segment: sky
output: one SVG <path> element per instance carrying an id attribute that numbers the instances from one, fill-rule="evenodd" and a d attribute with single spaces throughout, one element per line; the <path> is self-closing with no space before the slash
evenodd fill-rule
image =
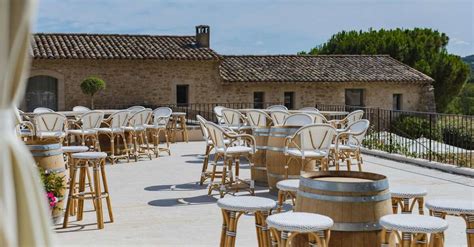
<path id="1" fill-rule="evenodd" d="M 195 35 L 195 25 L 205 24 L 210 26 L 211 38 L 211 48 L 222 54 L 295 54 L 300 51 L 308 50 L 327 41 L 334 34 L 343 30 L 366 30 L 370 28 L 379 29 L 426 27 L 446 33 L 450 38 L 447 51 L 462 56 L 474 54 L 474 0 L 303 0 L 173 0 L 39 0 L 39 10 L 34 32 L 146 34 L 167 35 Z"/>

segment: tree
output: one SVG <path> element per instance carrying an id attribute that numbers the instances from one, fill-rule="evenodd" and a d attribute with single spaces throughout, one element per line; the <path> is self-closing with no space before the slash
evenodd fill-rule
<path id="1" fill-rule="evenodd" d="M 300 52 L 301 55 L 308 54 L 314 55 L 319 54 L 387 54 L 396 59 L 432 77 L 435 81 L 434 83 L 436 107 L 439 112 L 444 112 L 449 104 L 460 92 L 469 74 L 469 67 L 462 61 L 460 57 L 447 53 L 446 49 L 449 39 L 446 35 L 435 30 L 424 28 L 416 28 L 412 30 L 400 29 L 387 30 L 383 29 L 377 30 L 370 29 L 366 32 L 362 31 L 342 31 L 332 36 L 329 41 L 312 49 L 308 52 Z"/>
<path id="2" fill-rule="evenodd" d="M 101 79 L 100 78 L 91 76 L 87 78 L 82 82 L 80 86 L 83 93 L 89 95 L 91 98 L 91 108 L 94 109 L 94 95 L 100 91 L 104 89 L 105 89 L 106 83 Z"/>

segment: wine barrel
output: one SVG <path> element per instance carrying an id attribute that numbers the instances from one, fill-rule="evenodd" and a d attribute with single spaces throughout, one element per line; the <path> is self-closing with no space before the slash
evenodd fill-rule
<path id="1" fill-rule="evenodd" d="M 63 210 L 65 207 L 65 194 L 66 192 L 67 178 L 64 157 L 63 158 L 62 144 L 57 142 L 58 140 L 50 139 L 52 140 L 33 140 L 28 142 L 27 145 L 37 165 L 45 170 L 45 172 L 53 172 L 58 175 L 63 177 L 63 184 L 64 186 L 60 197 L 58 197 L 58 202 L 55 208 L 52 213 L 52 217 L 54 222 L 58 222 L 62 217 L 64 213 Z"/>
<path id="2" fill-rule="evenodd" d="M 381 227 L 378 220 L 385 215 L 391 214 L 391 200 L 388 181 L 385 176 L 373 173 L 359 172 L 335 171 L 327 171 L 325 172 L 311 172 L 301 175 L 299 189 L 297 195 L 295 211 L 316 213 L 328 216 L 333 219 L 334 225 L 331 229 L 331 236 L 329 246 L 334 247 L 367 246 L 381 246 Z M 304 238 L 298 238 L 294 246 L 306 246 Z"/>
<path id="3" fill-rule="evenodd" d="M 284 153 L 285 145 L 285 138 L 292 135 L 301 127 L 297 126 L 272 126 L 269 131 L 267 144 L 266 151 L 266 162 L 268 182 L 269 189 L 271 194 L 275 195 L 278 191 L 276 187 L 277 182 L 285 179 L 286 174 L 285 169 L 287 158 Z M 299 178 L 301 167 L 300 162 L 294 159 L 292 159 L 288 167 L 288 178 L 290 179 Z"/>
<path id="4" fill-rule="evenodd" d="M 270 127 L 260 127 L 252 129 L 252 134 L 255 138 L 256 142 L 256 152 L 253 156 L 253 162 L 254 166 L 251 172 L 251 179 L 254 180 L 256 185 L 263 186 L 267 187 L 268 185 L 267 173 L 266 162 L 266 152 L 269 133 Z"/>

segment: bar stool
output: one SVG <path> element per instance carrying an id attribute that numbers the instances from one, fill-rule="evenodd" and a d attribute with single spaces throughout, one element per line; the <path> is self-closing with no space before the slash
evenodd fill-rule
<path id="1" fill-rule="evenodd" d="M 380 225 L 383 227 L 382 232 L 382 246 L 387 246 L 394 243 L 390 241 L 394 239 L 398 240 L 400 247 L 411 247 L 415 242 L 418 243 L 423 240 L 428 238 L 427 234 L 431 234 L 431 240 L 422 246 L 429 246 L 440 247 L 444 246 L 444 240 L 443 233 L 448 227 L 447 221 L 436 217 L 420 215 L 406 214 L 394 214 L 383 216 L 380 220 Z M 437 245 L 433 245 L 433 241 L 437 243 Z"/>
<path id="2" fill-rule="evenodd" d="M 65 154 L 66 158 L 66 169 L 69 169 L 69 175 L 68 184 L 70 184 L 70 181 L 72 170 L 70 167 L 74 162 L 72 156 L 71 158 L 71 154 L 76 153 L 83 152 L 87 152 L 90 148 L 86 146 L 62 146 L 63 153 Z M 76 204 L 76 200 L 73 200 L 71 209 L 69 213 L 72 216 L 76 214 L 76 208 L 77 208 Z M 88 170 L 86 170 L 86 173 L 90 190 L 92 191 L 91 184 L 91 179 L 90 174 Z M 74 188 L 75 191 L 77 191 L 77 188 Z"/>
<path id="3" fill-rule="evenodd" d="M 258 247 L 265 247 L 270 245 L 270 237 L 266 223 L 266 217 L 270 214 L 272 209 L 275 208 L 276 204 L 273 200 L 266 198 L 251 196 L 241 196 L 237 197 L 226 197 L 218 200 L 217 205 L 221 208 L 223 217 L 223 226 L 221 234 L 220 247 L 234 247 L 235 245 L 236 233 L 238 220 L 242 214 L 247 214 L 251 213 L 255 215 L 255 220 L 258 243 Z"/>
<path id="4" fill-rule="evenodd" d="M 390 188 L 391 195 L 392 201 L 392 205 L 393 213 L 397 215 L 399 207 L 401 209 L 401 213 L 411 213 L 416 203 L 418 204 L 418 211 L 420 215 L 424 215 L 424 198 L 427 194 L 426 189 L 418 187 L 412 186 L 395 186 Z M 412 201 L 410 204 L 410 199 Z"/>
<path id="5" fill-rule="evenodd" d="M 430 215 L 438 217 L 445 219 L 446 215 L 459 216 L 464 219 L 466 223 L 466 227 L 467 241 L 468 247 L 474 247 L 474 201 L 470 200 L 441 200 L 430 200 L 426 202 L 426 206 L 430 211 Z"/>
<path id="6" fill-rule="evenodd" d="M 287 212 L 285 213 L 275 214 L 268 217 L 267 222 L 272 238 L 272 246 L 285 247 L 290 246 L 293 239 L 300 234 L 308 234 L 310 242 L 310 246 L 327 247 L 329 243 L 330 233 L 330 229 L 334 223 L 332 219 L 326 216 L 312 213 L 300 212 Z"/>
<path id="7" fill-rule="evenodd" d="M 292 201 L 292 205 L 294 206 L 295 205 L 296 193 L 299 187 L 299 179 L 285 179 L 287 180 L 282 180 L 277 183 L 276 186 L 279 191 L 278 192 L 278 197 L 277 212 L 281 212 L 282 206 L 283 206 L 283 202 L 287 200 L 289 197 Z"/>
<path id="8" fill-rule="evenodd" d="M 189 140 L 186 122 L 186 113 L 182 112 L 173 112 L 170 119 L 168 129 L 170 138 L 173 143 L 176 141 L 176 134 L 177 132 L 181 132 L 183 140 L 187 143 Z"/>
<path id="9" fill-rule="evenodd" d="M 74 198 L 78 200 L 77 215 L 77 220 L 79 221 L 83 219 L 84 199 L 92 199 L 94 207 L 96 212 L 98 228 L 100 229 L 104 228 L 102 205 L 101 199 L 105 198 L 106 200 L 110 221 L 113 222 L 113 216 L 107 181 L 105 171 L 105 159 L 108 155 L 104 152 L 85 152 L 81 153 L 75 153 L 70 156 L 74 159 L 74 164 L 70 165 L 72 170 L 68 199 L 66 207 L 66 212 L 70 212 Z M 94 184 L 91 192 L 85 192 L 85 180 L 86 172 L 90 165 L 93 169 L 93 182 Z M 67 227 L 69 214 L 65 213 L 64 217 L 63 228 Z M 76 182 L 76 175 L 79 168 L 79 180 Z M 102 193 L 100 181 L 101 179 L 104 188 Z M 78 184 L 78 192 L 74 191 L 77 182 Z"/>

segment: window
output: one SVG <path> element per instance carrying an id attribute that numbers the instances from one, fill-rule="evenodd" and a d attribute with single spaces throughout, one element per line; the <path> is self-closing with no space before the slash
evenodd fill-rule
<path id="1" fill-rule="evenodd" d="M 393 94 L 393 110 L 402 110 L 402 94 Z"/>
<path id="2" fill-rule="evenodd" d="M 177 85 L 176 88 L 176 94 L 177 104 L 183 106 L 187 106 L 187 105 L 189 102 L 189 85 Z"/>
<path id="3" fill-rule="evenodd" d="M 57 97 L 58 93 L 58 80 L 52 76 L 38 75 L 40 76 L 35 76 L 28 79 L 28 82 L 25 96 L 26 108 L 27 111 L 32 111 L 38 107 L 46 107 L 54 110 L 58 110 L 58 101 Z"/>
<path id="4" fill-rule="evenodd" d="M 351 106 L 364 106 L 363 95 L 363 89 L 346 89 L 345 92 L 345 104 Z"/>
<path id="5" fill-rule="evenodd" d="M 294 92 L 284 92 L 284 105 L 289 109 L 293 109 L 294 107 L 294 94 L 295 96 Z"/>
<path id="6" fill-rule="evenodd" d="M 263 108 L 264 98 L 264 92 L 254 92 L 253 98 L 254 104 L 254 108 L 257 109 L 261 109 Z"/>

